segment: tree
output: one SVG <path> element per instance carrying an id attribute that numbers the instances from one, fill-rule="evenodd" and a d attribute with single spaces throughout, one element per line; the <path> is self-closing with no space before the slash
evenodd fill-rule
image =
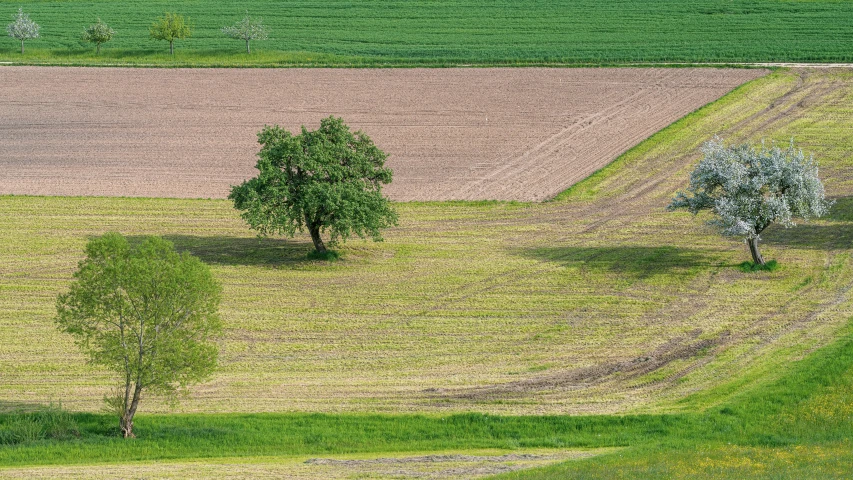
<path id="1" fill-rule="evenodd" d="M 720 227 L 724 235 L 743 236 L 748 245 L 755 265 L 765 266 L 765 262 L 758 248 L 759 235 L 771 224 L 780 223 L 787 228 L 795 225 L 794 218 L 808 219 L 826 214 L 832 203 L 825 199 L 824 187 L 818 177 L 818 168 L 812 156 L 806 157 L 801 150 L 795 150 L 793 140 L 787 149 L 767 148 L 763 143 L 759 148 L 746 144 L 727 147 L 721 139 L 716 138 L 703 145 L 704 157 L 690 175 L 689 195 L 679 191 L 668 208 L 672 210 L 685 209 L 695 214 L 703 210 L 711 210 L 717 217 L 708 223 Z"/>
<path id="2" fill-rule="evenodd" d="M 22 12 L 24 11 L 20 7 L 17 15 L 13 15 L 14 21 L 7 25 L 7 32 L 10 37 L 20 40 L 21 44 L 21 54 L 24 54 L 24 44 L 25 40 L 39 38 L 39 34 L 40 26 L 30 19 L 28 15 Z"/>
<path id="3" fill-rule="evenodd" d="M 263 25 L 260 19 L 253 19 L 247 13 L 242 20 L 232 26 L 221 27 L 222 33 L 231 38 L 245 41 L 247 54 L 250 53 L 250 40 L 267 40 L 267 27 Z"/>
<path id="4" fill-rule="evenodd" d="M 163 17 L 157 19 L 155 23 L 150 26 L 150 35 L 152 39 L 159 40 L 165 40 L 169 42 L 170 48 L 170 54 L 174 54 L 173 44 L 176 39 L 183 39 L 191 36 L 191 29 L 185 18 L 180 14 L 166 12 Z"/>
<path id="5" fill-rule="evenodd" d="M 101 44 L 105 43 L 111 40 L 115 34 L 114 30 L 104 23 L 103 23 L 99 17 L 97 23 L 91 25 L 83 31 L 82 39 L 87 42 L 96 44 L 96 53 L 100 54 Z"/>
<path id="6" fill-rule="evenodd" d="M 92 363 L 103 366 L 119 375 L 117 394 L 104 400 L 119 414 L 119 424 L 124 437 L 133 437 L 133 419 L 143 392 L 165 395 L 171 399 L 190 384 L 206 379 L 215 369 L 218 352 L 214 341 L 221 333 L 222 327 L 218 312 L 221 288 L 204 263 L 187 253 L 178 254 L 171 243 L 158 237 L 148 237 L 136 246 L 131 246 L 125 238 L 116 233 L 108 233 L 89 242 L 86 248 L 86 258 L 80 262 L 69 291 L 58 296 L 56 324 L 61 331 L 71 334 Z"/>
<path id="7" fill-rule="evenodd" d="M 262 147 L 256 167 L 260 172 L 259 176 L 233 187 L 229 197 L 250 227 L 265 235 L 276 233 L 292 236 L 298 231 L 308 230 L 318 254 L 328 253 L 320 234 L 328 230 L 331 246 L 339 240 L 346 240 L 352 232 L 363 238 L 368 234 L 376 241 L 381 241 L 380 229 L 396 224 L 397 217 L 388 200 L 382 196 L 381 185 L 391 183 L 392 171 L 383 165 L 387 155 L 375 146 L 369 137 L 360 131 L 353 134 L 340 118 L 331 116 L 322 120 L 318 131 L 308 131 L 303 125 L 301 134 L 294 135 L 278 126 L 266 126 L 257 136 Z"/>

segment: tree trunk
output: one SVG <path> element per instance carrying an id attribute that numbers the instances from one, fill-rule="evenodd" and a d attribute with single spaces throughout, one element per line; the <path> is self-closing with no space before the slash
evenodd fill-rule
<path id="1" fill-rule="evenodd" d="M 22 38 L 21 43 L 21 53 L 23 56 L 24 52 L 24 41 Z"/>
<path id="2" fill-rule="evenodd" d="M 173 55 L 174 54 L 173 47 L 173 41 L 170 41 L 170 55 Z"/>
<path id="3" fill-rule="evenodd" d="M 247 55 L 248 54 L 250 53 L 250 40 L 246 40 Z"/>
<path id="4" fill-rule="evenodd" d="M 765 262 L 759 250 L 758 245 L 759 237 L 753 237 L 746 239 L 749 246 L 753 261 L 757 265 L 765 266 Z"/>
<path id="5" fill-rule="evenodd" d="M 101 45 L 102 44 L 98 43 L 96 45 L 96 54 L 99 55 L 100 53 L 100 49 Z"/>
<path id="6" fill-rule="evenodd" d="M 137 410 L 142 388 L 140 384 L 137 383 L 134 390 L 133 398 L 128 409 L 126 409 L 120 419 L 120 426 L 124 438 L 135 438 L 135 434 L 133 432 L 133 419 Z"/>
<path id="7" fill-rule="evenodd" d="M 133 428 L 133 417 L 128 413 L 130 412 L 125 412 L 120 418 L 120 426 L 122 434 L 124 438 L 135 438 L 135 435 L 132 430 Z"/>
<path id="8" fill-rule="evenodd" d="M 306 219 L 306 223 L 314 245 L 317 252 L 321 254 L 326 254 L 327 250 L 324 244 L 320 235 L 320 228 L 319 224 Z"/>

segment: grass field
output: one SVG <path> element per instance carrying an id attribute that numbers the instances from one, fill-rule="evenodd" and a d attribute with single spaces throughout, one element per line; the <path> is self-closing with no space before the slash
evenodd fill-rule
<path id="1" fill-rule="evenodd" d="M 78 64 L 117 63 L 168 65 L 404 65 L 616 63 L 633 62 L 836 62 L 853 60 L 852 2 L 829 0 L 805 1 L 764 0 L 684 2 L 680 0 L 556 1 L 527 2 L 497 1 L 370 0 L 357 2 L 300 0 L 283 3 L 270 0 L 251 0 L 244 2 L 201 0 L 127 2 L 116 0 L 84 1 L 0 0 L 0 19 L 10 19 L 20 5 L 42 28 L 42 38 L 27 42 L 28 54 L 20 56 L 20 44 L 10 38 L 0 43 L 0 60 L 23 63 Z M 148 39 L 148 26 L 166 10 L 185 14 L 196 28 L 192 38 L 177 42 L 176 56 L 168 56 L 168 45 Z M 224 38 L 218 30 L 237 21 L 245 12 L 262 17 L 271 30 L 269 41 L 255 43 L 256 54 L 246 55 L 243 43 Z M 100 17 L 118 32 L 99 57 L 79 41 L 82 29 Z"/>
<path id="2" fill-rule="evenodd" d="M 384 244 L 353 242 L 342 249 L 344 260 L 330 265 L 305 260 L 309 240 L 255 239 L 228 201 L 106 198 L 0 197 L 0 293 L 0 369 L 8 373 L 0 388 L 0 397 L 34 404 L 54 399 L 77 411 L 98 409 L 109 377 L 88 367 L 69 340 L 52 325 L 56 295 L 66 288 L 88 238 L 113 229 L 131 237 L 160 234 L 209 263 L 225 288 L 222 311 L 228 330 L 222 349 L 222 370 L 180 406 L 183 412 L 309 411 L 314 412 L 485 412 L 499 414 L 565 414 L 676 410 L 706 406 L 676 403 L 688 394 L 713 387 L 738 389 L 742 382 L 780 374 L 780 367 L 826 343 L 851 312 L 850 201 L 851 90 L 850 73 L 778 73 L 747 85 L 710 107 L 670 127 L 556 201 L 543 204 L 505 203 L 399 203 L 400 227 L 388 231 Z M 793 229 L 773 228 L 765 234 L 765 256 L 783 265 L 771 274 L 745 274 L 734 266 L 749 258 L 746 247 L 737 240 L 724 238 L 687 214 L 666 213 L 664 209 L 675 190 L 684 185 L 699 144 L 721 128 L 731 140 L 768 138 L 786 142 L 793 134 L 805 149 L 815 151 L 830 195 L 840 199 L 830 218 Z M 149 401 L 147 411 L 165 411 Z"/>
<path id="3" fill-rule="evenodd" d="M 144 475 L 159 478 L 247 478 L 267 475 L 294 478 L 408 478 L 429 475 L 433 478 L 472 478 L 498 472 L 553 463 L 545 468 L 502 474 L 497 479 L 607 478 L 849 478 L 853 461 L 851 393 L 853 389 L 853 323 L 838 332 L 839 340 L 792 365 L 780 379 L 730 398 L 724 405 L 701 413 L 635 416 L 551 417 L 494 417 L 474 415 L 434 418 L 419 416 L 295 415 L 141 416 L 138 430 L 145 437 L 129 442 L 108 434 L 114 421 L 103 416 L 77 414 L 82 438 L 71 442 L 46 441 L 14 447 L 0 447 L 0 473 L 5 478 L 112 478 Z M 13 419 L 12 415 L 0 415 L 0 429 Z"/>
<path id="4" fill-rule="evenodd" d="M 56 294 L 66 288 L 87 239 L 111 229 L 132 236 L 161 234 L 208 262 L 226 287 L 222 311 L 227 327 L 220 372 L 181 403 L 178 415 L 151 415 L 168 409 L 154 399 L 147 399 L 137 425 L 142 439 L 131 444 L 104 437 L 108 418 L 89 414 L 78 415 L 87 437 L 76 441 L 0 448 L 0 465 L 225 457 L 238 447 L 272 456 L 374 454 L 481 449 L 550 449 L 571 456 L 576 448 L 631 447 L 588 460 L 561 463 L 550 470 L 508 473 L 516 478 L 554 478 L 559 472 L 605 478 L 620 470 L 627 476 L 780 476 L 824 472 L 828 476 L 849 474 L 851 418 L 849 395 L 853 369 L 851 330 L 853 195 L 853 73 L 805 71 L 775 73 L 751 83 L 655 135 L 600 172 L 548 203 L 399 203 L 400 223 L 380 244 L 353 242 L 341 249 L 344 260 L 330 264 L 307 261 L 308 238 L 256 240 L 226 201 L 100 198 L 0 197 L 0 398 L 6 411 L 59 400 L 70 410 L 96 412 L 110 378 L 88 366 L 51 322 Z M 674 192 L 684 186 L 701 142 L 718 131 L 731 140 L 790 140 L 816 155 L 830 196 L 838 200 L 829 218 L 788 229 L 770 228 L 764 236 L 764 257 L 777 259 L 782 267 L 774 272 L 744 273 L 735 267 L 749 255 L 738 240 L 722 238 L 696 218 L 663 210 Z M 531 417 L 444 416 L 468 411 L 508 415 L 560 415 Z"/>

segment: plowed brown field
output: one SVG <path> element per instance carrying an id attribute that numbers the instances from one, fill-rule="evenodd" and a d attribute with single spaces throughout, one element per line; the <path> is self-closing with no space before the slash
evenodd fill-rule
<path id="1" fill-rule="evenodd" d="M 494 199 L 536 201 L 547 199 L 594 172 L 652 133 L 747 81 L 767 73 L 763 70 L 727 69 L 243 69 L 168 69 L 1 67 L 0 78 L 0 194 L 79 195 L 223 198 L 231 186 L 255 174 L 256 133 L 266 124 L 279 124 L 293 130 L 304 124 L 313 130 L 323 116 L 342 116 L 353 128 L 364 130 L 387 153 L 396 177 L 386 191 L 394 200 Z"/>

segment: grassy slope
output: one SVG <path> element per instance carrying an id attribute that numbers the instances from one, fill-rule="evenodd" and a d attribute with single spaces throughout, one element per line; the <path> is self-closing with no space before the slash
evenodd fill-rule
<path id="1" fill-rule="evenodd" d="M 442 431 L 435 417 L 388 417 L 383 425 L 369 427 L 376 417 L 301 415 L 237 417 L 141 416 L 138 424 L 183 456 L 219 455 L 234 445 L 215 432 L 246 436 L 237 443 L 280 451 L 405 451 L 453 447 L 576 446 L 648 445 L 613 456 L 578 464 L 584 474 L 596 475 L 623 464 L 626 474 L 672 474 L 688 467 L 754 472 L 745 460 L 754 454 L 777 466 L 804 447 L 829 468 L 843 467 L 847 412 L 833 407 L 849 400 L 849 364 L 826 378 L 842 380 L 833 387 L 782 379 L 788 364 L 830 341 L 850 315 L 851 168 L 851 75 L 777 73 L 670 127 L 555 202 L 539 205 L 490 203 L 400 204 L 402 223 L 382 245 L 352 243 L 344 249 L 345 261 L 329 266 L 303 261 L 308 241 L 252 240 L 225 202 L 168 200 L 5 197 L 1 199 L 0 337 L 0 370 L 5 373 L 0 398 L 36 403 L 68 393 L 72 408 L 96 408 L 107 379 L 88 370 L 50 323 L 53 297 L 64 288 L 87 236 L 112 228 L 129 234 L 162 233 L 212 264 L 226 285 L 225 317 L 230 326 L 221 374 L 184 403 L 185 411 L 340 410 L 432 411 L 473 410 L 507 413 L 642 411 L 697 412 L 712 406 L 709 414 L 679 413 L 646 416 L 509 419 L 463 416 L 449 422 L 488 424 L 479 441 L 466 436 L 478 430 Z M 831 218 L 790 230 L 774 229 L 766 233 L 766 256 L 778 258 L 784 267 L 770 274 L 744 274 L 731 267 L 747 255 L 739 242 L 721 239 L 690 216 L 663 212 L 667 199 L 684 181 L 698 143 L 717 130 L 730 131 L 728 138 L 796 138 L 801 145 L 817 153 L 830 194 L 840 198 Z M 160 458 L 165 454 L 156 441 L 129 447 L 116 440 L 94 438 L 89 442 L 0 450 L 8 464 L 95 460 L 117 451 L 122 459 Z M 578 367 L 643 359 L 669 339 L 681 337 L 689 347 L 704 339 L 724 339 L 644 374 L 613 374 L 579 390 L 559 381 Z M 463 386 L 549 380 L 517 395 L 493 389 L 472 398 L 448 395 Z M 758 397 L 784 384 L 781 407 L 754 410 Z M 793 372 L 834 372 L 812 362 L 845 357 L 830 350 Z M 261 430 L 297 432 L 281 440 Z M 94 431 L 107 420 L 90 416 Z M 816 437 L 808 429 L 817 422 L 824 425 Z M 685 447 L 702 449 L 692 456 Z"/>
<path id="2" fill-rule="evenodd" d="M 305 64 L 319 65 L 434 64 L 556 63 L 774 61 L 851 61 L 853 3 L 830 0 L 800 1 L 761 0 L 684 2 L 680 0 L 558 1 L 529 2 L 499 1 L 370 0 L 362 2 L 301 0 L 287 2 L 286 7 L 274 0 L 252 0 L 241 2 L 201 0 L 127 2 L 123 0 L 75 1 L 0 0 L 0 18 L 9 18 L 21 5 L 42 28 L 42 38 L 28 42 L 29 53 L 21 58 L 19 45 L 11 37 L 0 43 L 0 60 L 30 63 L 71 63 L 84 64 L 121 62 L 151 64 L 242 65 Z M 191 19 L 196 28 L 192 38 L 178 43 L 176 57 L 167 56 L 168 45 L 148 39 L 148 26 L 166 10 L 180 12 Z M 245 56 L 243 44 L 222 37 L 218 28 L 234 23 L 246 11 L 262 17 L 271 30 L 271 40 L 256 43 L 256 55 Z M 116 29 L 117 35 L 99 58 L 78 41 L 83 28 L 99 17 Z"/>
<path id="3" fill-rule="evenodd" d="M 706 421 L 689 429 L 671 429 L 663 439 L 649 437 L 635 448 L 581 462 L 570 462 L 540 469 L 499 476 L 495 480 L 523 479 L 528 480 L 559 478 L 788 478 L 849 478 L 853 471 L 853 323 L 840 332 L 840 340 L 803 361 L 794 363 L 784 377 L 775 383 L 751 390 L 734 398 L 722 408 L 708 412 L 704 417 Z"/>
<path id="4" fill-rule="evenodd" d="M 65 465 L 155 460 L 170 460 L 159 467 L 141 463 L 149 474 L 168 474 L 171 461 L 180 475 L 198 475 L 202 467 L 186 463 L 186 459 L 203 459 L 229 463 L 205 475 L 237 474 L 253 463 L 291 463 L 295 465 L 279 467 L 278 475 L 293 474 L 306 456 L 365 458 L 411 455 L 425 452 L 466 450 L 474 454 L 496 454 L 534 447 L 549 448 L 632 446 L 587 461 L 576 461 L 495 477 L 499 479 L 606 478 L 847 478 L 853 464 L 853 397 L 853 322 L 840 331 L 838 341 L 795 364 L 777 381 L 740 394 L 721 407 L 701 414 L 577 417 L 496 417 L 471 415 L 437 418 L 418 416 L 367 416 L 339 415 L 147 416 L 138 423 L 141 439 L 131 442 L 104 436 L 114 421 L 103 416 L 77 415 L 84 433 L 82 440 L 60 443 L 47 441 L 29 446 L 0 448 L 0 465 Z M 0 470 L 12 479 L 69 470 Z M 96 476 L 105 474 L 102 466 L 70 471 L 77 475 Z M 10 418 L 0 414 L 0 427 Z M 316 476 L 330 475 L 314 470 Z"/>

